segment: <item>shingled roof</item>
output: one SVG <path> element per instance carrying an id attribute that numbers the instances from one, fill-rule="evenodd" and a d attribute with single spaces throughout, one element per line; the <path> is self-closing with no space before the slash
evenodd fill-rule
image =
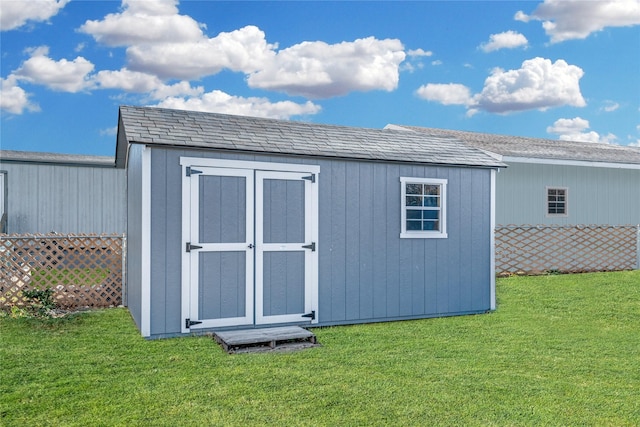
<path id="1" fill-rule="evenodd" d="M 397 125 L 388 125 L 386 129 L 408 130 L 434 137 L 452 137 L 480 149 L 507 157 L 572 161 L 601 162 L 640 165 L 640 148 L 608 144 L 544 139 L 501 135 L 411 126 Z"/>
<path id="2" fill-rule="evenodd" d="M 449 165 L 483 167 L 504 167 L 505 165 L 493 157 L 450 136 L 432 136 L 420 133 L 395 130 L 359 128 L 209 113 L 144 107 L 120 106 L 120 112 L 116 162 L 119 166 L 123 166 L 128 144 L 135 143 L 162 146 L 202 148 L 306 156 Z"/>
<path id="3" fill-rule="evenodd" d="M 20 151 L 8 150 L 0 150 L 0 162 L 32 163 L 37 164 L 48 164 L 67 165 L 80 166 L 103 167 L 114 167 L 114 157 L 110 156 L 81 155 L 73 154 L 67 154 L 43 152 Z"/>

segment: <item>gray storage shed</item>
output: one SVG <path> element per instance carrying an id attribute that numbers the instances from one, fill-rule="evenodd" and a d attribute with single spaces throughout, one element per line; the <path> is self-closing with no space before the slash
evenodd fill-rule
<path id="1" fill-rule="evenodd" d="M 119 117 L 116 164 L 127 169 L 128 230 L 127 299 L 132 316 L 145 337 L 158 338 L 216 329 L 249 328 L 290 324 L 313 326 L 335 325 L 480 313 L 495 309 L 493 237 L 495 174 L 504 164 L 481 151 L 456 140 L 401 131 L 365 129 L 196 112 L 122 106 Z"/>
<path id="2" fill-rule="evenodd" d="M 496 221 L 498 225 L 592 225 L 619 226 L 640 224 L 640 148 L 608 144 L 544 139 L 408 126 L 388 125 L 388 128 L 418 132 L 431 136 L 455 138 L 479 149 L 492 153 L 499 159 L 508 164 L 509 168 L 498 176 L 496 187 Z"/>
<path id="3" fill-rule="evenodd" d="M 0 233 L 64 233 L 123 234 L 126 228 L 125 170 L 115 168 L 114 157 L 35 152 L 0 150 Z"/>

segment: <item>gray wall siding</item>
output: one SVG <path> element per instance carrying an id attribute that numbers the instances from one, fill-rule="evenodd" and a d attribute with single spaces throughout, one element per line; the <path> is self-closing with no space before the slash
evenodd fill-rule
<path id="1" fill-rule="evenodd" d="M 7 204 L 8 233 L 47 233 L 53 231 L 61 233 L 96 233 L 123 234 L 126 228 L 125 203 L 125 171 L 121 169 L 98 167 L 7 162 L 0 162 L 0 171 L 6 171 Z"/>
<path id="2" fill-rule="evenodd" d="M 128 158 L 129 166 L 127 170 L 127 212 L 128 219 L 127 230 L 127 248 L 126 297 L 127 305 L 138 327 L 141 327 L 141 316 L 142 258 L 142 155 L 143 146 L 138 145 L 131 145 L 129 156 Z"/>
<path id="3" fill-rule="evenodd" d="M 615 225 L 640 225 L 640 170 L 576 166 L 549 165 L 517 163 L 511 162 L 506 170 L 501 170 L 497 177 L 496 206 L 496 223 L 501 225 L 516 224 L 546 225 L 555 224 L 561 225 L 582 224 Z M 569 196 L 568 217 L 547 217 L 546 212 L 546 186 L 567 187 Z"/>
<path id="4" fill-rule="evenodd" d="M 180 156 L 186 156 L 320 165 L 319 188 L 319 323 L 327 325 L 480 312 L 490 309 L 490 170 L 405 165 L 337 160 L 320 160 L 154 148 L 152 152 L 151 334 L 158 336 L 180 333 L 181 323 L 181 179 Z M 400 239 L 400 176 L 448 178 L 448 239 Z"/>
<path id="5" fill-rule="evenodd" d="M 181 269 L 182 243 L 181 168 L 179 161 L 179 155 L 175 156 L 176 152 L 153 148 L 151 152 L 151 217 L 151 301 L 150 314 L 151 334 L 174 334 L 180 332 L 182 322 L 181 315 Z"/>

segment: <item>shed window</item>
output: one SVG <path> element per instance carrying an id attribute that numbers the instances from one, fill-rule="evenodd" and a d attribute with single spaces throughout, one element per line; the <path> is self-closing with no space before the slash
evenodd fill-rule
<path id="1" fill-rule="evenodd" d="M 401 177 L 401 204 L 402 208 L 401 217 L 401 238 L 446 238 L 446 191 L 447 179 L 415 178 Z"/>
<path id="2" fill-rule="evenodd" d="M 567 206 L 568 198 L 568 188 L 547 187 L 547 215 L 552 216 L 567 216 L 568 214 Z"/>

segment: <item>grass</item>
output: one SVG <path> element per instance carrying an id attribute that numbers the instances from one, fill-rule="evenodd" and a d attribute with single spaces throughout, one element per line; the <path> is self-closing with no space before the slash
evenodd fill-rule
<path id="1" fill-rule="evenodd" d="M 279 426 L 442 425 L 640 425 L 640 271 L 630 272 L 507 278 L 498 281 L 498 311 L 483 315 L 316 329 L 322 347 L 291 353 L 226 355 L 211 338 L 199 337 L 146 341 L 140 337 L 125 309 L 110 309 L 45 321 L 0 318 L 1 393 L 0 424 L 9 426 L 166 425 L 275 425 Z"/>

